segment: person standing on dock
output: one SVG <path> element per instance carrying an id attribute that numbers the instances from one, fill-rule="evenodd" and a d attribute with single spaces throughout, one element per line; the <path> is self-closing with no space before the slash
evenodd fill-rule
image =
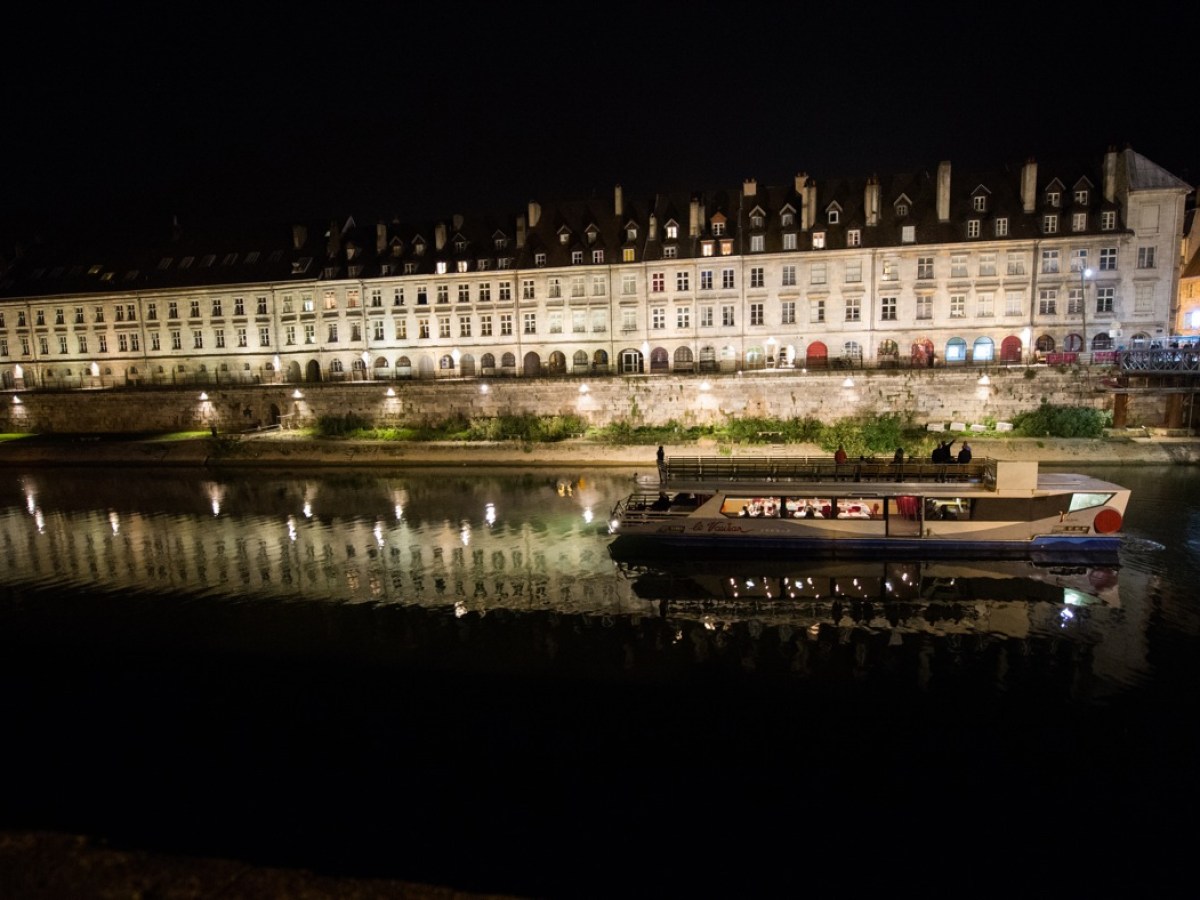
<path id="1" fill-rule="evenodd" d="M 659 445 L 656 455 L 658 474 L 660 483 L 666 481 L 666 472 L 665 453 L 663 445 Z"/>

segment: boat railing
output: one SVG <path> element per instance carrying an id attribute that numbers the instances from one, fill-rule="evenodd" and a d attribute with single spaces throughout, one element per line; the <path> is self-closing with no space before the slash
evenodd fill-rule
<path id="1" fill-rule="evenodd" d="M 876 460 L 855 460 L 839 463 L 824 457 L 763 457 L 739 459 L 724 457 L 672 457 L 665 461 L 666 481 L 697 483 L 766 482 L 977 482 L 986 481 L 990 460 L 973 461 L 968 463 L 940 463 L 909 461 L 898 463 Z"/>

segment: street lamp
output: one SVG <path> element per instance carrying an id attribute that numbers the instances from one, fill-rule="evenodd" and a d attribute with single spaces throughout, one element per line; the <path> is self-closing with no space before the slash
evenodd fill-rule
<path id="1" fill-rule="evenodd" d="M 1081 362 L 1088 349 L 1088 343 L 1086 333 L 1086 279 L 1092 278 L 1093 273 L 1093 269 L 1081 266 L 1080 271 L 1081 295 L 1082 335 Z"/>

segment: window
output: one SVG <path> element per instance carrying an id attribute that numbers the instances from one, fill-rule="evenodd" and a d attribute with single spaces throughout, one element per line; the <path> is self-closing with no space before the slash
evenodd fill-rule
<path id="1" fill-rule="evenodd" d="M 967 228 L 966 235 L 968 239 L 976 239 L 980 237 L 981 231 L 981 224 L 979 219 L 970 219 L 967 223 Z"/>
<path id="2" fill-rule="evenodd" d="M 661 272 L 653 272 L 650 278 L 651 287 L 650 289 L 652 293 L 661 293 L 665 291 L 665 275 Z"/>
<path id="3" fill-rule="evenodd" d="M 793 251 L 797 249 L 797 235 L 793 232 L 788 232 L 783 234 L 782 239 L 782 249 L 786 251 Z"/>
<path id="4" fill-rule="evenodd" d="M 572 333 L 586 333 L 586 310 L 572 310 Z"/>
<path id="5" fill-rule="evenodd" d="M 628 332 L 635 331 L 637 327 L 636 322 L 636 310 L 630 309 L 621 309 L 622 319 L 622 330 Z"/>
<path id="6" fill-rule="evenodd" d="M 500 315 L 500 336 L 513 336 L 513 315 L 510 313 L 504 313 Z"/>
<path id="7" fill-rule="evenodd" d="M 323 292 L 323 309 L 326 311 L 332 311 L 337 310 L 338 306 L 336 294 L 334 290 L 327 290 Z M 235 308 L 235 315 L 239 315 L 244 314 Z"/>
<path id="8" fill-rule="evenodd" d="M 512 282 L 508 281 L 501 281 L 498 285 L 498 300 L 501 302 L 512 302 Z"/>
<path id="9" fill-rule="evenodd" d="M 812 239 L 812 245 L 814 250 L 819 249 L 824 249 L 826 245 L 826 236 L 823 231 L 813 232 Z"/>
<path id="10" fill-rule="evenodd" d="M 1155 268 L 1155 247 L 1152 246 L 1138 247 L 1137 269 L 1151 269 Z"/>
<path id="11" fill-rule="evenodd" d="M 1081 188 L 1074 191 L 1074 201 L 1076 205 L 1087 206 L 1089 203 L 1089 192 L 1085 189 Z"/>
<path id="12" fill-rule="evenodd" d="M 725 234 L 725 221 L 715 220 L 712 223 L 712 232 L 714 236 L 719 237 Z"/>
<path id="13" fill-rule="evenodd" d="M 296 329 L 295 325 L 287 325 L 285 328 L 285 344 L 290 346 L 296 344 Z"/>
<path id="14" fill-rule="evenodd" d="M 79 335 L 77 339 L 78 351 L 81 354 L 88 354 L 88 344 L 86 335 Z M 5 352 L 7 355 L 7 348 Z"/>
<path id="15" fill-rule="evenodd" d="M 375 341 L 382 341 L 385 339 L 384 328 L 384 324 L 382 319 L 376 319 L 372 325 L 372 339 Z"/>
<path id="16" fill-rule="evenodd" d="M 949 314 L 950 318 L 965 318 L 965 302 L 966 298 L 964 294 L 951 294 L 949 301 Z"/>
<path id="17" fill-rule="evenodd" d="M 339 340 L 338 327 L 337 323 L 329 323 L 327 333 L 327 343 L 337 343 Z"/>
<path id="18" fill-rule="evenodd" d="M 676 272 L 676 291 L 679 292 L 686 293 L 690 291 L 690 272 Z"/>
<path id="19" fill-rule="evenodd" d="M 469 289 L 469 285 L 465 284 L 459 284 L 457 287 L 457 302 L 460 304 L 467 304 L 470 302 L 469 297 L 470 292 Z"/>
<path id="20" fill-rule="evenodd" d="M 722 315 L 722 325 L 725 327 L 735 327 L 735 307 L 731 305 L 722 305 L 721 309 Z"/>
<path id="21" fill-rule="evenodd" d="M 702 270 L 700 273 L 700 282 L 699 289 L 702 291 L 708 291 L 713 289 L 713 274 L 712 270 Z"/>
<path id="22" fill-rule="evenodd" d="M 1111 287 L 1098 287 L 1096 293 L 1096 314 L 1111 314 L 1114 312 L 1115 300 L 1115 288 Z"/>
<path id="23" fill-rule="evenodd" d="M 480 316 L 480 333 L 481 337 L 490 337 L 493 333 L 493 329 L 492 316 L 489 314 L 484 314 Z"/>
<path id="24" fill-rule="evenodd" d="M 1022 315 L 1024 306 L 1023 291 L 1008 290 L 1005 296 L 1005 316 L 1017 316 Z"/>
<path id="25" fill-rule="evenodd" d="M 193 349 L 203 349 L 203 332 L 199 330 L 192 330 L 193 344 Z"/>
<path id="26" fill-rule="evenodd" d="M 1116 215 L 1115 211 L 1105 211 L 1101 213 L 1101 229 L 1107 231 L 1115 229 L 1116 225 Z"/>
<path id="27" fill-rule="evenodd" d="M 1083 212 L 1076 212 L 1072 214 L 1072 230 L 1076 232 L 1081 232 L 1086 230 L 1087 226 L 1087 214 Z"/>
<path id="28" fill-rule="evenodd" d="M 691 306 L 680 306 L 676 308 L 676 325 L 677 329 L 684 330 L 690 329 L 691 315 Z"/>
<path id="29" fill-rule="evenodd" d="M 84 324 L 84 307 L 76 307 L 75 310 L 74 320 L 75 324 Z M 175 304 L 171 303 L 172 314 L 174 314 Z"/>
<path id="30" fill-rule="evenodd" d="M 1007 217 L 999 217 L 995 220 L 994 231 L 996 237 L 1003 237 L 1007 236 L 1009 232 L 1008 225 L 1008 221 Z"/>
<path id="31" fill-rule="evenodd" d="M 592 264 L 603 264 L 604 260 L 604 249 L 597 249 L 592 251 Z"/>
<path id="32" fill-rule="evenodd" d="M 760 288 L 764 287 L 764 273 L 765 271 L 763 267 L 752 267 L 750 270 L 750 288 Z"/>
<path id="33" fill-rule="evenodd" d="M 1089 250 L 1085 248 L 1076 248 L 1071 251 L 1070 271 L 1076 273 L 1084 272 L 1088 267 Z"/>
<path id="34" fill-rule="evenodd" d="M 750 252 L 763 252 L 765 248 L 765 239 L 763 235 L 752 235 L 750 239 Z"/>
<path id="35" fill-rule="evenodd" d="M 435 270 L 436 274 L 442 275 L 447 272 L 447 265 L 445 261 L 437 261 L 435 264 Z"/>
<path id="36" fill-rule="evenodd" d="M 440 284 L 436 286 L 436 302 L 439 304 L 445 304 L 449 302 L 449 286 L 446 284 Z"/>
<path id="37" fill-rule="evenodd" d="M 781 285 L 787 287 L 796 285 L 796 265 L 784 265 L 781 269 Z"/>
<path id="38" fill-rule="evenodd" d="M 749 315 L 750 313 L 750 325 L 755 326 L 762 326 L 764 323 L 764 304 L 760 302 L 755 302 L 750 304 Z"/>
<path id="39" fill-rule="evenodd" d="M 1043 217 L 1043 232 L 1046 234 L 1054 234 L 1058 232 L 1058 216 L 1055 214 L 1048 214 Z"/>
<path id="40" fill-rule="evenodd" d="M 312 345 L 316 343 L 315 338 L 315 324 L 304 324 L 304 341 L 305 345 Z"/>
<path id="41" fill-rule="evenodd" d="M 821 323 L 825 322 L 825 300 L 810 300 L 810 322 L 817 323 Z"/>
<path id="42" fill-rule="evenodd" d="M 1072 287 L 1068 292 L 1066 313 L 1070 316 L 1076 316 L 1081 315 L 1083 308 L 1083 289 L 1078 287 Z"/>
<path id="43" fill-rule="evenodd" d="M 592 296 L 597 297 L 602 297 L 607 295 L 607 277 L 604 275 L 592 275 Z"/>
<path id="44" fill-rule="evenodd" d="M 861 283 L 862 279 L 862 260 L 857 258 L 846 261 L 845 266 L 845 282 L 848 284 L 854 284 Z"/>
<path id="45" fill-rule="evenodd" d="M 712 305 L 707 305 L 700 308 L 700 326 L 706 328 L 711 328 L 714 324 L 714 309 Z"/>
<path id="46" fill-rule="evenodd" d="M 535 288 L 535 282 L 531 279 L 522 279 L 522 299 L 527 300 L 536 299 Z"/>
<path id="47" fill-rule="evenodd" d="M 796 305 L 794 301 L 782 301 L 780 304 L 780 320 L 782 325 L 791 325 L 796 323 Z"/>
<path id="48" fill-rule="evenodd" d="M 976 315 L 980 317 L 992 317 L 994 314 L 994 295 L 990 292 L 982 292 L 977 295 L 977 310 Z"/>
<path id="49" fill-rule="evenodd" d="M 546 252 L 537 252 L 534 261 L 536 267 L 544 267 L 546 264 Z M 565 241 L 568 235 L 563 234 L 561 237 Z"/>
<path id="50" fill-rule="evenodd" d="M 979 277 L 995 277 L 997 273 L 996 266 L 996 254 L 993 252 L 987 252 L 979 254 Z"/>
<path id="51" fill-rule="evenodd" d="M 857 247 L 861 246 L 861 231 L 858 229 L 850 229 L 847 233 L 847 247 Z"/>
<path id="52" fill-rule="evenodd" d="M 104 309 L 101 305 L 94 308 L 94 323 L 104 323 L 105 317 Z M 18 313 L 18 326 L 22 327 L 26 325 L 25 314 L 23 311 Z M 198 302 L 193 300 L 193 304 L 196 311 L 193 315 L 198 316 Z"/>
<path id="53" fill-rule="evenodd" d="M 1099 252 L 1099 269 L 1102 271 L 1115 271 L 1117 267 L 1117 250 L 1114 246 L 1107 248 L 1101 248 Z"/>
<path id="54" fill-rule="evenodd" d="M 933 295 L 923 294 L 916 297 L 916 311 L 915 316 L 917 320 L 927 320 L 932 319 L 933 303 Z"/>
<path id="55" fill-rule="evenodd" d="M 735 269 L 722 269 L 722 290 L 731 290 L 735 288 Z"/>
<path id="56" fill-rule="evenodd" d="M 652 330 L 661 330 L 666 328 L 666 315 L 665 308 L 657 306 L 650 309 L 651 327 Z"/>
<path id="57" fill-rule="evenodd" d="M 636 262 L 636 249 L 629 247 L 622 249 L 622 262 Z"/>
<path id="58" fill-rule="evenodd" d="M 810 284 L 815 285 L 825 285 L 827 282 L 827 264 L 823 262 L 812 263 L 810 270 Z"/>
<path id="59" fill-rule="evenodd" d="M 861 320 L 861 298 L 855 297 L 847 297 L 845 303 L 845 321 L 850 322 L 856 322 Z"/>
<path id="60" fill-rule="evenodd" d="M 572 298 L 581 298 L 585 296 L 585 284 L 583 275 L 571 275 L 570 294 Z"/>
<path id="61" fill-rule="evenodd" d="M 911 225 L 904 225 L 901 229 L 901 239 L 902 243 L 907 244 L 915 243 L 916 239 L 915 234 L 915 226 Z"/>
<path id="62" fill-rule="evenodd" d="M 439 338 L 446 339 L 451 337 L 451 321 L 449 316 L 438 316 L 438 324 Z"/>
<path id="63" fill-rule="evenodd" d="M 491 284 L 488 282 L 484 282 L 479 285 L 478 292 L 478 301 L 481 303 L 487 303 L 491 302 Z"/>
<path id="64" fill-rule="evenodd" d="M 666 259 L 673 259 L 677 257 L 677 247 L 674 245 L 667 245 L 663 247 L 663 257 Z"/>
<path id="65" fill-rule="evenodd" d="M 972 210 L 978 212 L 986 212 L 986 195 L 982 194 L 977 194 L 972 197 Z"/>
<path id="66" fill-rule="evenodd" d="M 1045 197 L 1046 205 L 1053 208 L 1058 208 L 1061 203 L 1061 196 L 1060 192 L 1051 190 L 1046 192 Z"/>
<path id="67" fill-rule="evenodd" d="M 1039 314 L 1045 316 L 1052 315 L 1056 315 L 1056 309 L 1057 291 L 1053 289 L 1041 289 L 1039 295 Z"/>
<path id="68" fill-rule="evenodd" d="M 417 322 L 418 326 L 417 335 L 418 333 L 418 339 L 428 339 L 430 336 L 430 329 L 429 318 L 424 316 L 418 318 Z"/>
<path id="69" fill-rule="evenodd" d="M 897 281 L 899 278 L 899 267 L 898 260 L 894 259 L 884 259 L 882 262 L 881 280 L 886 282 Z"/>
<path id="70" fill-rule="evenodd" d="M 917 267 L 917 278 L 920 280 L 931 280 L 934 276 L 934 262 L 933 257 L 919 257 Z"/>
<path id="71" fill-rule="evenodd" d="M 880 301 L 880 317 L 882 321 L 895 321 L 897 318 L 897 298 L 892 295 L 887 297 L 882 297 Z"/>
<path id="72" fill-rule="evenodd" d="M 1025 257 L 1019 253 L 1008 253 L 1006 256 L 1006 274 L 1010 276 L 1022 276 L 1026 273 L 1024 265 Z"/>
<path id="73" fill-rule="evenodd" d="M 1154 288 L 1153 284 L 1139 284 L 1135 286 L 1134 311 L 1136 315 L 1147 315 L 1153 310 Z"/>
<path id="74" fill-rule="evenodd" d="M 622 295 L 626 296 L 635 295 L 637 292 L 637 276 L 633 273 L 622 273 L 621 290 Z"/>
<path id="75" fill-rule="evenodd" d="M 964 254 L 952 254 L 950 261 L 951 273 L 951 278 L 966 278 L 968 274 L 967 269 L 967 256 Z"/>
<path id="76" fill-rule="evenodd" d="M 1060 270 L 1059 264 L 1060 258 L 1060 251 L 1056 249 L 1043 249 L 1042 254 L 1042 261 L 1041 272 L 1044 274 L 1057 274 Z"/>
<path id="77" fill-rule="evenodd" d="M 62 355 L 68 353 L 68 343 L 67 336 L 61 334 L 58 339 L 59 347 L 59 351 Z M 152 332 L 152 349 L 156 350 L 160 349 L 157 342 L 158 335 L 157 332 Z"/>
<path id="78" fill-rule="evenodd" d="M 583 250 L 573 250 L 571 253 L 571 265 L 579 265 L 583 264 Z"/>

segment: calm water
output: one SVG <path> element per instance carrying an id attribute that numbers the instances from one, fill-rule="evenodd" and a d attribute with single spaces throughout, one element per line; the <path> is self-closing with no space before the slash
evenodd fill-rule
<path id="1" fill-rule="evenodd" d="M 700 559 L 665 565 L 612 558 L 603 523 L 612 504 L 632 487 L 632 470 L 237 474 L 52 469 L 5 473 L 0 490 L 0 746 L 5 778 L 0 827 L 39 827 L 99 834 L 118 844 L 529 896 L 774 896 L 819 886 L 965 892 L 1169 884 L 1190 858 L 1195 818 L 1200 654 L 1200 471 L 1179 467 L 1089 467 L 1086 471 L 1134 488 L 1119 567 L 866 561 L 848 564 Z"/>

